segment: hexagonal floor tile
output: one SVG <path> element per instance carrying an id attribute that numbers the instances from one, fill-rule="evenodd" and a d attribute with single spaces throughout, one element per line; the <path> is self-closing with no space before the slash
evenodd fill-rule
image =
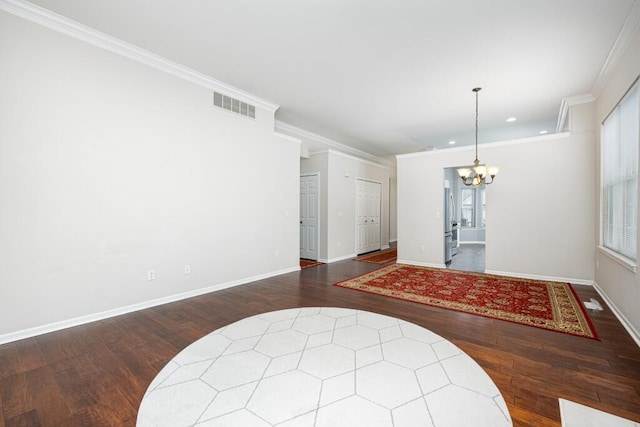
<path id="1" fill-rule="evenodd" d="M 422 394 L 413 370 L 410 370 L 384 361 L 356 370 L 356 393 L 363 397 L 389 409 L 395 408 L 421 396 Z"/>
<path id="2" fill-rule="evenodd" d="M 379 344 L 380 340 L 378 331 L 361 325 L 354 325 L 348 327 L 336 330 L 334 334 L 333 342 L 350 349 L 356 350 L 374 345 Z"/>
<path id="3" fill-rule="evenodd" d="M 307 374 L 297 371 L 291 371 L 286 373 L 264 379 L 259 384 L 247 405 L 247 408 L 262 418 L 273 424 L 281 423 L 315 409 L 320 398 L 321 381 Z"/>
<path id="4" fill-rule="evenodd" d="M 306 334 L 291 330 L 286 330 L 267 334 L 263 336 L 255 347 L 255 350 L 260 352 L 270 357 L 277 357 L 303 350 L 308 337 Z"/>
<path id="5" fill-rule="evenodd" d="M 219 391 L 245 384 L 255 381 L 261 378 L 271 359 L 261 354 L 254 351 L 243 352 L 218 358 L 202 376 L 201 379 Z"/>
<path id="6" fill-rule="evenodd" d="M 305 350 L 302 355 L 298 369 L 319 378 L 324 379 L 345 373 L 354 369 L 355 365 L 355 361 L 354 352 L 334 344 L 329 344 L 318 347 Z"/>
<path id="7" fill-rule="evenodd" d="M 392 426 L 392 420 L 390 411 L 364 399 L 358 396 L 353 396 L 319 409 L 317 414 L 316 423 L 316 427 L 351 427 L 356 426 L 379 427 L 385 427 Z"/>
<path id="8" fill-rule="evenodd" d="M 402 366 L 412 369 L 417 369 L 436 362 L 438 359 L 434 351 L 430 345 L 425 343 L 412 340 L 406 338 L 402 338 L 382 344 L 382 348 L 384 359 Z"/>
<path id="9" fill-rule="evenodd" d="M 320 314 L 296 319 L 292 327 L 291 328 L 309 335 L 327 331 L 333 330 L 335 323 L 335 319 Z"/>

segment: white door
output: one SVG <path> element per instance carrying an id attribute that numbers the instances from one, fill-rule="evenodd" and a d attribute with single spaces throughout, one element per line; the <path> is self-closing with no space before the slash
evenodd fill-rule
<path id="1" fill-rule="evenodd" d="M 316 174 L 312 175 L 304 175 L 300 177 L 300 257 L 305 259 L 318 260 L 318 242 L 319 232 L 318 225 L 319 207 L 318 203 L 319 197 L 318 190 L 319 176 Z"/>
<path id="2" fill-rule="evenodd" d="M 381 249 L 380 239 L 381 229 L 381 183 L 357 179 L 356 182 L 356 228 L 357 232 L 356 243 L 356 253 L 359 254 Z"/>

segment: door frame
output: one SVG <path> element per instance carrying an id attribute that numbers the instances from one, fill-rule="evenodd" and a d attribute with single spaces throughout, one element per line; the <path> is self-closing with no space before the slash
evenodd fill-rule
<path id="1" fill-rule="evenodd" d="M 316 252 L 316 261 L 320 260 L 320 251 L 321 243 L 320 239 L 321 233 L 320 231 L 321 227 L 321 221 L 320 214 L 321 210 L 320 206 L 322 202 L 321 199 L 320 184 L 320 172 L 311 172 L 309 173 L 300 173 L 300 178 L 305 177 L 312 176 L 316 176 L 317 192 L 317 197 L 318 197 L 316 205 L 316 219 L 317 217 L 316 238 L 317 245 Z M 300 251 L 298 247 L 299 258 L 300 256 Z"/>
<path id="2" fill-rule="evenodd" d="M 373 179 L 360 177 L 356 177 L 354 184 L 354 203 L 355 207 L 354 214 L 354 224 L 355 228 L 354 245 L 356 257 L 358 254 L 358 239 L 359 235 L 358 226 L 358 220 L 357 216 L 358 212 L 358 197 L 357 188 L 358 190 L 357 182 L 358 180 L 363 181 L 379 184 L 380 186 L 380 205 L 379 209 L 380 213 L 380 221 L 379 225 L 380 229 L 380 246 L 379 250 L 383 249 L 382 248 L 382 234 L 383 214 L 384 210 L 382 209 L 383 203 L 383 196 L 384 192 L 383 189 L 384 187 L 382 182 Z"/>

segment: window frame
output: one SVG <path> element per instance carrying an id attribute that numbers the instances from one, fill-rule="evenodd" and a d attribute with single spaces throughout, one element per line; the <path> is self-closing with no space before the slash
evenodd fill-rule
<path id="1" fill-rule="evenodd" d="M 477 195 L 475 187 L 462 187 L 460 193 L 460 228 L 469 229 L 476 228 L 477 223 L 476 214 L 476 199 Z M 463 210 L 471 208 L 472 225 L 463 225 Z M 472 200 L 470 206 L 464 204 L 464 192 L 471 192 L 471 196 Z"/>
<path id="2" fill-rule="evenodd" d="M 639 78 L 637 78 L 612 109 L 601 124 L 600 133 L 600 192 L 599 251 L 630 270 L 636 273 L 638 253 L 638 196 L 639 178 L 638 168 L 640 164 L 640 87 Z M 617 171 L 624 170 L 629 167 L 624 161 L 626 152 L 624 150 L 630 146 L 624 144 L 625 126 L 620 122 L 617 129 L 613 129 L 616 146 L 612 149 L 605 150 L 611 143 L 605 145 L 605 126 L 610 119 L 621 120 L 625 117 L 621 108 L 629 96 L 636 91 L 638 115 L 631 116 L 637 121 L 631 124 L 637 126 L 635 138 L 631 145 L 635 155 L 635 163 L 631 166 L 632 174 L 628 171 L 619 173 L 619 177 L 610 178 Z M 615 194 L 616 186 L 620 190 L 618 204 L 621 212 L 617 215 L 620 225 L 616 227 L 615 220 L 610 220 L 612 215 L 606 214 L 616 205 L 606 203 L 615 197 L 606 197 L 606 194 Z M 635 205 L 629 214 L 626 208 L 630 202 L 629 193 L 635 198 Z M 632 180 L 635 191 L 629 192 L 626 188 Z M 607 166 L 613 163 L 614 173 L 607 173 Z M 629 246 L 627 236 L 632 235 L 633 240 Z M 629 223 L 633 228 L 633 233 L 628 233 Z M 624 247 L 633 249 L 633 253 L 626 252 Z M 616 157 L 613 162 L 609 161 L 608 156 L 612 156 Z M 609 230 L 616 235 L 608 234 Z M 611 132 L 611 127 L 606 131 Z"/>

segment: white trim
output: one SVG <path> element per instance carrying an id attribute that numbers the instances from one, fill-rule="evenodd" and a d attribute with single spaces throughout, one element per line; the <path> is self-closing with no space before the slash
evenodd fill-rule
<path id="1" fill-rule="evenodd" d="M 444 264 L 432 263 L 422 262 L 410 260 L 399 259 L 395 262 L 398 264 L 411 265 L 425 267 L 433 268 L 446 269 L 446 265 Z"/>
<path id="2" fill-rule="evenodd" d="M 383 245 L 381 248 L 381 250 L 385 250 L 390 249 L 390 245 L 386 244 L 388 245 Z"/>
<path id="3" fill-rule="evenodd" d="M 290 141 L 300 144 L 302 144 L 302 140 L 298 138 L 288 135 L 280 133 L 276 131 L 274 131 L 274 136 Z"/>
<path id="4" fill-rule="evenodd" d="M 463 241 L 459 239 L 458 238 L 459 245 L 470 244 L 481 244 L 486 245 L 486 241 Z M 458 231 L 460 230 L 459 228 Z"/>
<path id="5" fill-rule="evenodd" d="M 561 277 L 540 275 L 509 272 L 500 271 L 492 270 L 485 270 L 485 274 L 490 274 L 502 276 L 507 276 L 512 277 L 529 279 L 536 280 L 559 282 L 564 282 L 573 284 L 582 285 L 593 286 L 594 281 L 589 279 L 567 278 Z"/>
<path id="6" fill-rule="evenodd" d="M 39 326 L 5 334 L 0 336 L 0 345 L 27 338 L 93 322 L 141 310 L 206 294 L 233 287 L 242 285 L 280 275 L 293 272 L 300 271 L 300 266 L 298 266 L 224 283 L 164 297 L 109 310 L 75 318 Z"/>
<path id="7" fill-rule="evenodd" d="M 344 152 L 351 153 L 357 160 L 373 162 L 374 166 L 390 167 L 390 162 L 382 158 L 360 150 L 346 145 L 331 139 L 278 120 L 275 120 L 275 127 L 277 131 L 288 132 L 294 134 L 299 137 L 309 139 L 321 143 L 339 150 L 344 154 Z M 310 155 L 321 153 L 325 151 L 319 151 L 317 152 L 310 153 Z"/>
<path id="8" fill-rule="evenodd" d="M 0 9 L 74 38 L 133 60 L 212 90 L 218 91 L 259 107 L 273 114 L 280 106 L 270 102 L 235 87 L 146 50 L 104 33 L 46 9 L 23 0 L 0 0 Z"/>
<path id="9" fill-rule="evenodd" d="M 347 255 L 330 259 L 319 259 L 320 262 L 329 263 L 331 263 L 345 260 L 350 259 L 357 257 L 357 255 L 355 254 L 351 254 Z"/>
<path id="10" fill-rule="evenodd" d="M 599 73 L 599 74 L 590 91 L 593 96 L 597 98 L 607 84 L 610 78 L 612 73 L 625 53 L 629 45 L 634 38 L 636 33 L 640 28 L 640 0 L 635 0 L 619 33 Z"/>
<path id="11" fill-rule="evenodd" d="M 394 239 L 389 239 L 389 243 L 392 243 L 397 242 L 397 238 L 392 238 Z"/>
<path id="12" fill-rule="evenodd" d="M 479 146 L 485 148 L 507 146 L 531 142 L 539 142 L 543 141 L 571 137 L 571 132 L 563 132 L 561 133 L 557 133 L 537 136 L 494 142 L 480 144 Z M 412 153 L 396 155 L 396 159 L 410 158 L 414 157 L 429 156 L 444 153 L 449 153 L 458 151 L 462 152 L 473 151 L 476 147 L 473 145 L 464 146 L 426 151 Z"/>
<path id="13" fill-rule="evenodd" d="M 634 340 L 640 348 L 640 333 L 626 317 L 617 307 L 614 302 L 610 299 L 604 290 L 595 282 L 594 282 L 593 286 L 597 293 L 599 294 L 609 307 L 613 313 Z"/>
<path id="14" fill-rule="evenodd" d="M 569 108 L 573 106 L 596 101 L 595 98 L 592 94 L 583 94 L 585 95 L 580 95 L 566 98 L 562 99 L 561 105 L 558 118 L 556 129 L 556 133 L 562 133 L 565 126 Z"/>
<path id="15" fill-rule="evenodd" d="M 348 154 L 332 149 L 327 149 L 326 152 L 357 161 L 373 166 L 381 168 L 390 171 L 391 169 L 390 167 L 385 165 L 367 160 Z M 315 154 L 315 152 L 310 154 Z"/>
<path id="16" fill-rule="evenodd" d="M 636 274 L 638 265 L 631 260 L 599 244 L 597 247 L 598 252 L 606 256 L 610 259 L 629 270 Z"/>

